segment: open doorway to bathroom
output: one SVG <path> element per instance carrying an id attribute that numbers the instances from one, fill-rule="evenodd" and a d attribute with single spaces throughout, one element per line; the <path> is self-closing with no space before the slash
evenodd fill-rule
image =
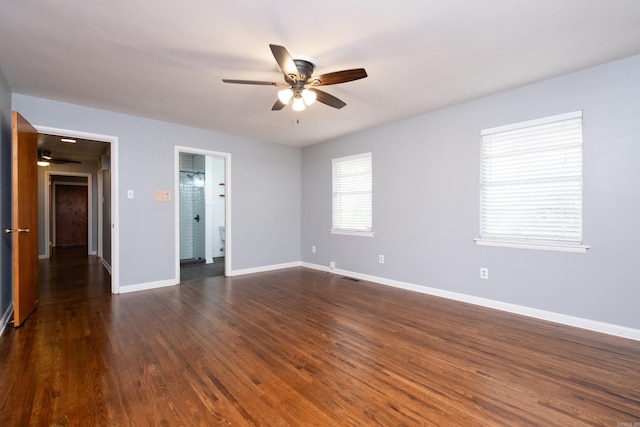
<path id="1" fill-rule="evenodd" d="M 178 190 L 179 224 L 179 267 L 180 281 L 185 281 L 208 277 L 225 275 L 227 237 L 226 220 L 227 188 L 226 175 L 226 158 L 199 152 L 188 152 L 180 151 L 178 155 Z"/>

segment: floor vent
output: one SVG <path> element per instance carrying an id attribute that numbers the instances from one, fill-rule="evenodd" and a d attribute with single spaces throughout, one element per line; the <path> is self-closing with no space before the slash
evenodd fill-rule
<path id="1" fill-rule="evenodd" d="M 342 276 L 342 279 L 350 280 L 351 281 L 357 282 L 361 281 L 359 279 L 346 276 Z"/>

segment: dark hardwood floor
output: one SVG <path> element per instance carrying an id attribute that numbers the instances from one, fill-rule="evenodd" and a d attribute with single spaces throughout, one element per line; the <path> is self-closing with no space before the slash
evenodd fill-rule
<path id="1" fill-rule="evenodd" d="M 134 425 L 239 426 L 596 426 L 624 427 L 640 425 L 640 343 L 518 316 L 302 268 L 228 278 L 217 277 L 191 281 L 175 287 L 118 295 L 109 294 L 109 278 L 95 258 L 70 254 L 41 262 L 41 306 L 19 329 L 8 328 L 0 339 L 0 426 Z"/>

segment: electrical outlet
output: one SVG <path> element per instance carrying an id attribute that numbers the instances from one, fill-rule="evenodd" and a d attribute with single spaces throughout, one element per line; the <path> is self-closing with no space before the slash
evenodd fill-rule
<path id="1" fill-rule="evenodd" d="M 384 255 L 379 255 L 378 261 L 380 264 L 384 264 Z"/>
<path id="2" fill-rule="evenodd" d="M 335 261 L 330 261 L 329 266 L 330 269 L 335 269 Z"/>
<path id="3" fill-rule="evenodd" d="M 489 277 L 488 278 L 489 273 L 488 272 L 488 268 L 480 268 L 480 278 L 483 279 L 487 280 Z"/>
<path id="4" fill-rule="evenodd" d="M 311 252 L 314 253 L 316 253 L 316 247 L 314 244 L 311 248 Z"/>

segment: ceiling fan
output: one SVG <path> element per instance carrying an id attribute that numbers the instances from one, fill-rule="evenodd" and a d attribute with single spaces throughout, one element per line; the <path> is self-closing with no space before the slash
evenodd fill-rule
<path id="1" fill-rule="evenodd" d="M 77 164 L 81 164 L 81 162 L 75 160 L 64 158 L 52 158 L 51 152 L 46 150 L 38 150 L 38 163 L 47 163 L 47 166 L 49 163 L 58 164 L 66 164 L 70 163 Z"/>
<path id="2" fill-rule="evenodd" d="M 305 105 L 309 105 L 316 101 L 338 109 L 342 108 L 347 104 L 335 96 L 314 87 L 343 83 L 368 77 L 364 68 L 352 69 L 312 76 L 318 64 L 311 58 L 305 57 L 293 58 L 284 46 L 270 44 L 271 51 L 277 63 L 284 75 L 284 82 L 273 82 L 246 80 L 222 79 L 226 83 L 278 86 L 288 88 L 278 91 L 278 98 L 272 107 L 272 111 L 281 110 L 293 100 L 292 108 L 296 111 L 301 111 L 305 109 Z"/>

